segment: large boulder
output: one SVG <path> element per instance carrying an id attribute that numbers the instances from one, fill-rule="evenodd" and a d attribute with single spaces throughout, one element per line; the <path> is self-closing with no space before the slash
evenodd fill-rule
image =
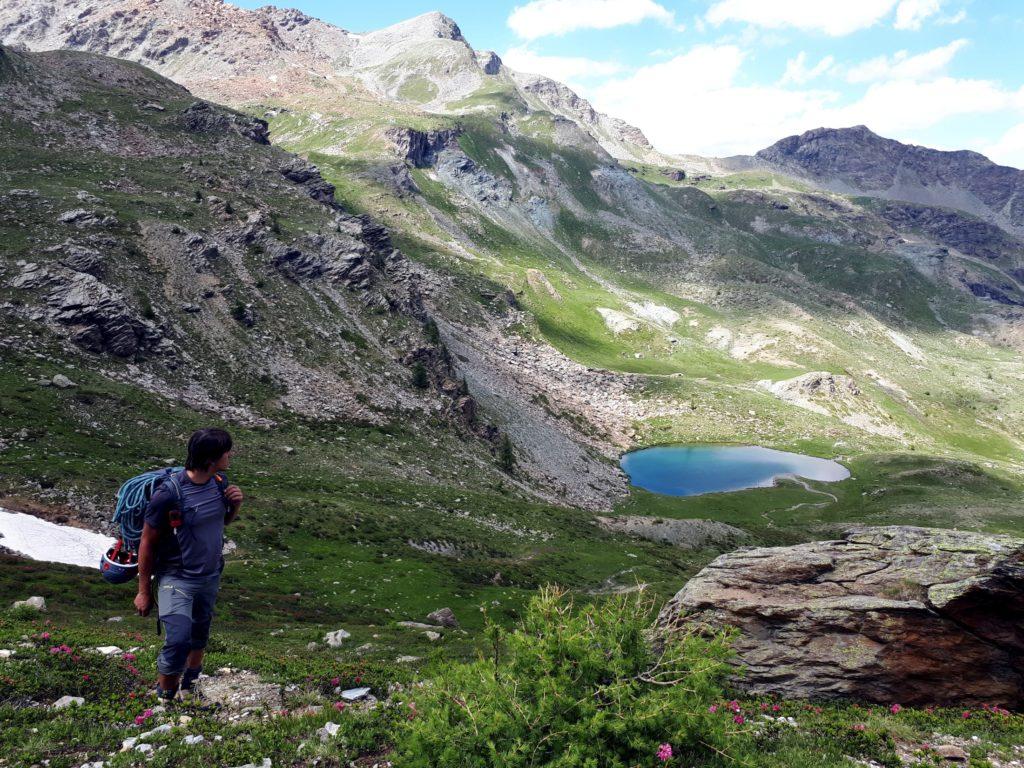
<path id="1" fill-rule="evenodd" d="M 694 577 L 662 610 L 658 625 L 667 632 L 696 623 L 739 628 L 734 647 L 743 670 L 736 683 L 751 693 L 813 698 L 857 698 L 875 702 L 921 705 L 974 705 L 991 702 L 1013 707 L 1024 705 L 1024 540 L 1010 537 L 904 526 L 853 528 L 842 539 L 771 548 L 745 548 L 719 557 Z"/>

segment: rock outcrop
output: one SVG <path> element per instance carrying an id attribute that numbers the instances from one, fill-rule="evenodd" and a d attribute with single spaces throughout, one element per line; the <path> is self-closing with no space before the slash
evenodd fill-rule
<path id="1" fill-rule="evenodd" d="M 227 111 L 222 107 L 215 108 L 207 102 L 197 101 L 182 113 L 183 126 L 189 132 L 221 134 L 229 130 L 258 144 L 269 145 L 269 137 L 268 124 L 262 119 Z"/>
<path id="2" fill-rule="evenodd" d="M 293 157 L 280 168 L 280 172 L 286 179 L 304 187 L 311 198 L 326 205 L 335 206 L 335 187 L 324 179 L 318 167 L 299 157 Z"/>
<path id="3" fill-rule="evenodd" d="M 414 167 L 421 168 L 433 165 L 439 152 L 456 144 L 457 139 L 461 132 L 459 128 L 430 131 L 421 131 L 410 128 L 394 128 L 385 132 L 386 138 L 393 144 L 399 155 Z"/>
<path id="4" fill-rule="evenodd" d="M 723 547 L 741 542 L 750 537 L 744 530 L 718 521 L 699 519 L 667 519 L 639 516 L 620 516 L 616 517 L 596 517 L 597 524 L 606 530 L 624 533 L 652 541 L 676 546 L 682 549 L 693 550 L 705 547 Z"/>
<path id="5" fill-rule="evenodd" d="M 1024 540 L 1011 537 L 903 526 L 853 528 L 842 539 L 771 548 L 745 548 L 719 557 L 694 577 L 663 609 L 658 623 L 665 632 L 696 623 L 740 629 L 734 645 L 743 671 L 736 684 L 753 693 L 816 698 L 856 698 L 875 702 L 920 705 L 971 705 L 993 702 L 1012 707 L 1024 704 Z"/>

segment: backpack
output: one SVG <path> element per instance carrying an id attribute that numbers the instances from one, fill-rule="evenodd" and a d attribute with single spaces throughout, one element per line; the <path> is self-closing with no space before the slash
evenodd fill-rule
<path id="1" fill-rule="evenodd" d="M 112 522 L 119 526 L 120 535 L 118 541 L 110 547 L 101 559 L 100 568 L 102 576 L 111 583 L 123 583 L 134 578 L 138 570 L 138 551 L 141 540 L 146 509 L 154 491 L 165 482 L 169 482 L 175 492 L 180 510 L 184 499 L 179 477 L 186 470 L 183 466 L 148 471 L 131 478 L 120 487 Z M 223 497 L 228 484 L 226 476 L 218 472 L 213 476 Z M 172 519 L 171 524 L 176 530 L 181 524 L 180 511 L 176 522 Z"/>

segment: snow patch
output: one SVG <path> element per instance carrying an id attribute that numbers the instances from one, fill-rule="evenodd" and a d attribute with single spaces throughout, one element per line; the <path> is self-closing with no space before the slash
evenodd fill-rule
<path id="1" fill-rule="evenodd" d="M 0 509 L 0 546 L 35 560 L 53 562 L 95 568 L 112 542 L 111 537 L 83 529 L 55 524 L 27 514 Z"/>

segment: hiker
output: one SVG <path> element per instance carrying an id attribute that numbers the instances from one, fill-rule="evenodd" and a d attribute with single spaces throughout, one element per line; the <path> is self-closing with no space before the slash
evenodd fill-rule
<path id="1" fill-rule="evenodd" d="M 185 469 L 173 474 L 156 488 L 146 509 L 138 555 L 138 593 L 133 603 L 141 616 L 148 616 L 153 606 L 152 587 L 157 591 L 158 629 L 161 624 L 166 632 L 165 643 L 157 658 L 158 678 L 157 697 L 167 700 L 173 699 L 179 689 L 189 692 L 200 674 L 224 562 L 222 556 L 224 527 L 237 517 L 243 498 L 241 488 L 227 484 L 224 472 L 229 467 L 233 453 L 231 436 L 223 429 L 207 428 L 196 431 L 189 439 Z"/>

